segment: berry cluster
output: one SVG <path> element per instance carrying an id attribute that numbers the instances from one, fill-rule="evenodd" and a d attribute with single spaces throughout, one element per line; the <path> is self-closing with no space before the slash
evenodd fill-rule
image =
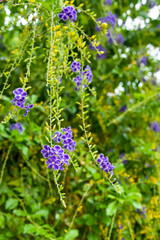
<path id="1" fill-rule="evenodd" d="M 51 149 L 49 145 L 44 145 L 44 147 L 42 151 L 40 152 L 42 153 L 44 158 L 47 158 L 46 164 L 49 166 L 47 167 L 56 170 L 64 170 L 64 167 L 65 163 L 68 167 L 69 163 L 69 155 L 64 153 L 64 149 L 71 151 L 75 150 L 76 142 L 72 140 L 73 135 L 72 134 L 71 127 L 67 127 L 62 129 L 62 132 L 58 131 L 54 133 L 53 137 L 52 137 L 55 142 L 58 143 L 62 142 L 63 146 L 63 149 L 60 145 L 56 145 L 53 147 Z"/>
<path id="2" fill-rule="evenodd" d="M 10 130 L 12 130 L 17 129 L 21 134 L 23 131 L 23 129 L 21 123 L 14 123 L 16 124 L 11 124 L 10 126 Z"/>
<path id="3" fill-rule="evenodd" d="M 66 6 L 68 7 L 63 7 L 63 9 L 58 15 L 59 19 L 62 19 L 63 21 L 67 21 L 68 19 L 72 21 L 76 20 L 77 18 L 77 13 L 74 7 L 72 6 Z"/>
<path id="4" fill-rule="evenodd" d="M 108 157 L 104 157 L 104 155 L 102 154 L 100 154 L 97 160 L 98 164 L 99 163 L 102 170 L 108 173 L 110 172 L 111 176 L 113 176 L 113 170 L 115 167 L 111 165 L 111 163 L 109 161 Z"/>
<path id="5" fill-rule="evenodd" d="M 17 88 L 17 89 L 13 91 L 14 96 L 15 94 L 14 99 L 11 100 L 12 103 L 13 101 L 13 105 L 16 106 L 20 107 L 21 108 L 26 110 L 26 114 L 25 112 L 24 116 L 28 116 L 27 115 L 30 110 L 30 108 L 33 108 L 33 104 L 29 105 L 28 103 L 26 107 L 25 104 L 25 102 L 27 94 L 22 88 Z"/>

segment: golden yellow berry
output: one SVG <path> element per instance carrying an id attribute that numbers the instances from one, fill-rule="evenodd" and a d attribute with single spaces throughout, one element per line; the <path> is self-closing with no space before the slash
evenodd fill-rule
<path id="1" fill-rule="evenodd" d="M 106 23 L 102 23 L 101 26 L 102 29 L 106 29 L 108 26 L 108 24 Z"/>

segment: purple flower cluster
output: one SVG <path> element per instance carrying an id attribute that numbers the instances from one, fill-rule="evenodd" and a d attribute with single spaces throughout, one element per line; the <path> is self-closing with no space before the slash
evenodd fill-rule
<path id="1" fill-rule="evenodd" d="M 29 105 L 28 103 L 26 107 L 25 104 L 25 102 L 27 94 L 22 88 L 17 88 L 17 89 L 13 91 L 14 96 L 15 94 L 14 99 L 11 100 L 12 103 L 13 101 L 13 105 L 16 106 L 20 107 L 21 108 L 26 110 L 26 114 L 25 112 L 24 116 L 28 116 L 27 115 L 30 110 L 30 108 L 33 108 L 33 104 Z"/>
<path id="2" fill-rule="evenodd" d="M 76 20 L 77 18 L 77 13 L 74 7 L 72 6 L 66 6 L 68 7 L 63 7 L 62 13 L 61 11 L 58 15 L 59 19 L 62 19 L 63 21 L 67 21 L 68 19 L 72 21 Z"/>
<path id="3" fill-rule="evenodd" d="M 52 137 L 55 142 L 58 143 L 62 142 L 63 146 L 63 149 L 60 145 L 56 145 L 53 147 L 48 146 L 50 145 L 44 145 L 43 150 L 41 150 L 41 154 L 42 153 L 44 158 L 47 158 L 46 164 L 48 165 L 47 167 L 55 170 L 59 170 L 63 171 L 64 169 L 64 167 L 65 163 L 68 167 L 69 163 L 69 160 L 70 158 L 68 154 L 65 154 L 65 149 L 69 151 L 71 151 L 75 150 L 76 142 L 71 138 L 73 137 L 70 125 L 69 127 L 65 128 L 62 129 L 62 132 L 58 131 L 54 133 L 53 137 Z"/>
<path id="4" fill-rule="evenodd" d="M 14 123 L 16 124 L 11 124 L 10 126 L 10 130 L 12 130 L 17 129 L 21 134 L 23 131 L 23 129 L 21 123 Z"/>
<path id="5" fill-rule="evenodd" d="M 115 167 L 111 165 L 110 161 L 109 163 L 109 158 L 108 157 L 104 157 L 104 154 L 100 154 L 97 160 L 98 164 L 99 163 L 102 170 L 108 173 L 110 172 L 111 176 L 113 176 L 113 170 Z"/>
<path id="6" fill-rule="evenodd" d="M 83 73 L 83 77 L 84 75 L 90 84 L 92 81 L 93 75 L 91 69 L 89 65 L 87 65 Z"/>
<path id="7" fill-rule="evenodd" d="M 13 91 L 14 96 L 15 95 L 13 100 L 10 101 L 14 103 L 13 104 L 21 108 L 24 108 L 25 100 L 25 99 L 27 95 L 27 93 L 21 88 L 17 88 L 17 89 Z"/>
<path id="8" fill-rule="evenodd" d="M 49 165 L 46 167 L 56 170 L 62 170 L 63 172 L 64 168 L 64 164 L 69 165 L 69 157 L 70 159 L 69 155 L 64 153 L 64 149 L 60 148 L 62 147 L 58 145 L 56 145 L 52 148 L 51 149 L 49 145 L 44 145 L 43 150 L 41 150 L 41 152 L 43 155 L 43 157 L 47 158 L 46 164 Z"/>
<path id="9" fill-rule="evenodd" d="M 160 128 L 158 122 L 154 121 L 156 122 L 152 122 L 150 123 L 150 127 L 151 127 L 153 131 L 158 132 L 160 131 Z"/>
<path id="10" fill-rule="evenodd" d="M 71 65 L 71 68 L 73 72 L 77 72 L 81 70 L 81 64 L 77 61 L 73 61 Z"/>
<path id="11" fill-rule="evenodd" d="M 105 0 L 105 4 L 113 5 L 112 4 L 112 0 Z"/>
<path id="12" fill-rule="evenodd" d="M 87 81 L 86 82 L 85 84 L 84 82 L 83 87 L 85 88 L 87 87 L 87 83 L 86 85 L 87 82 L 90 83 L 92 82 L 93 75 L 91 69 L 89 65 L 88 64 L 83 72 L 82 72 L 78 75 L 77 76 L 77 77 L 72 80 L 76 83 L 77 88 L 76 86 L 75 90 L 77 90 L 75 91 L 79 90 L 82 82 L 82 79 Z"/>
<path id="13" fill-rule="evenodd" d="M 70 151 L 76 150 L 75 149 L 76 143 L 77 142 L 73 141 L 72 137 L 73 137 L 70 125 L 69 127 L 65 128 L 62 129 L 62 133 L 57 131 L 58 132 L 55 132 L 53 136 L 53 140 L 57 143 L 60 143 L 62 140 L 63 148 Z"/>

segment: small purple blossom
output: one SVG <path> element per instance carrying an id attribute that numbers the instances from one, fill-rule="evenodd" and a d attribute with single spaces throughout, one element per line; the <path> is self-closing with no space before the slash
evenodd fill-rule
<path id="1" fill-rule="evenodd" d="M 26 109 L 26 113 L 23 115 L 26 117 L 28 113 L 29 111 L 30 113 L 30 109 L 33 108 L 34 105 L 32 103 L 31 105 L 27 104 L 27 106 L 23 107 Z"/>
<path id="2" fill-rule="evenodd" d="M 142 214 L 145 219 L 146 215 L 146 207 L 143 207 L 141 211 L 141 209 L 137 209 L 136 212 Z"/>
<path id="3" fill-rule="evenodd" d="M 110 30 L 108 30 L 108 33 L 106 35 L 108 39 L 108 43 L 110 44 L 114 44 L 112 43 L 114 42 L 112 37 L 111 34 Z"/>
<path id="4" fill-rule="evenodd" d="M 92 81 L 93 75 L 91 69 L 89 65 L 87 65 L 83 73 L 83 77 L 84 75 L 90 84 Z"/>
<path id="5" fill-rule="evenodd" d="M 76 20 L 77 18 L 77 13 L 74 7 L 72 6 L 66 6 L 68 7 L 63 7 L 62 13 L 61 11 L 58 15 L 59 19 L 62 19 L 63 21 L 67 21 L 68 19 L 72 21 Z"/>
<path id="6" fill-rule="evenodd" d="M 115 39 L 117 43 L 123 45 L 124 43 L 124 39 L 122 34 L 118 34 Z"/>
<path id="7" fill-rule="evenodd" d="M 82 77 L 80 75 L 76 75 L 78 76 L 72 80 L 75 82 L 76 82 L 77 88 L 75 89 L 79 90 L 80 85 L 81 87 Z"/>
<path id="8" fill-rule="evenodd" d="M 111 164 L 109 161 L 109 158 L 108 157 L 104 157 L 104 154 L 100 154 L 97 160 L 97 161 L 100 165 L 101 169 L 102 170 L 108 173 L 110 172 L 111 176 L 113 176 L 113 169 L 116 168 L 112 165 Z"/>
<path id="9" fill-rule="evenodd" d="M 150 127 L 151 127 L 153 131 L 158 132 L 160 131 L 160 128 L 158 122 L 154 121 L 156 122 L 152 122 L 150 123 Z"/>
<path id="10" fill-rule="evenodd" d="M 77 61 L 73 61 L 71 65 L 71 68 L 73 72 L 77 72 L 81 70 L 81 64 Z"/>
<path id="11" fill-rule="evenodd" d="M 111 24 L 113 28 L 115 27 L 116 23 L 116 19 L 114 14 L 111 13 L 113 12 L 108 12 L 108 16 L 106 18 L 106 22 Z"/>
<path id="12" fill-rule="evenodd" d="M 50 154 L 51 149 L 49 145 L 44 145 L 43 150 L 42 148 L 41 152 L 43 155 L 43 157 L 47 158 L 51 155 Z"/>
<path id="13" fill-rule="evenodd" d="M 127 162 L 127 159 L 124 159 L 125 155 L 125 153 L 121 153 L 120 155 L 120 159 L 123 159 L 123 163 L 126 164 L 127 164 L 128 160 Z"/>
<path id="14" fill-rule="evenodd" d="M 147 56 L 146 58 L 145 56 L 141 58 L 140 64 L 144 64 L 146 67 L 147 63 Z"/>
<path id="15" fill-rule="evenodd" d="M 105 0 L 105 4 L 113 5 L 112 4 L 112 0 Z"/>
<path id="16" fill-rule="evenodd" d="M 123 229 L 123 225 L 121 223 L 118 227 L 118 229 Z"/>
<path id="17" fill-rule="evenodd" d="M 156 2 L 153 0 L 149 0 L 148 2 L 148 6 L 150 9 L 154 7 L 155 5 L 156 7 Z"/>
<path id="18" fill-rule="evenodd" d="M 145 82 L 146 82 L 146 80 L 143 76 L 142 81 Z"/>
<path id="19" fill-rule="evenodd" d="M 119 112 L 125 112 L 127 108 L 127 105 L 126 104 L 120 108 Z"/>
<path id="20" fill-rule="evenodd" d="M 16 124 L 11 124 L 10 126 L 10 130 L 12 130 L 17 129 L 21 134 L 23 131 L 23 129 L 21 123 L 14 123 Z"/>
<path id="21" fill-rule="evenodd" d="M 52 138 L 53 138 L 53 139 L 56 143 L 61 142 L 62 133 L 61 133 L 57 131 L 58 132 L 55 132 Z"/>

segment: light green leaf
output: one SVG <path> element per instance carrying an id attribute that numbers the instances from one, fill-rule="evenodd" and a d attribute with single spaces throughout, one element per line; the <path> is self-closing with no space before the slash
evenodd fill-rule
<path id="1" fill-rule="evenodd" d="M 7 200 L 5 206 L 6 209 L 10 210 L 16 208 L 18 204 L 18 200 L 13 198 L 11 198 Z"/>

